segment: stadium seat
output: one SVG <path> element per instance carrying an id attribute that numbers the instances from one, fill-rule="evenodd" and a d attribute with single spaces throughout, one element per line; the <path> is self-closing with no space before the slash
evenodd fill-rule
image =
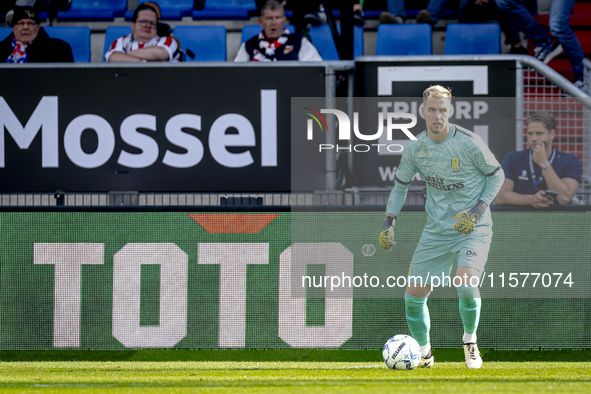
<path id="1" fill-rule="evenodd" d="M 376 55 L 430 55 L 432 52 L 432 27 L 428 24 L 381 24 L 378 28 L 376 43 Z"/>
<path id="2" fill-rule="evenodd" d="M 6 37 L 12 33 L 12 28 L 10 27 L 4 26 L 0 26 L 0 41 L 5 39 Z"/>
<path id="3" fill-rule="evenodd" d="M 112 20 L 116 17 L 122 17 L 127 9 L 127 0 L 74 0 L 72 3 L 71 9 L 67 11 L 58 11 L 57 16 L 58 20 Z"/>
<path id="4" fill-rule="evenodd" d="M 104 44 L 103 57 L 102 61 L 105 62 L 104 56 L 114 41 L 118 38 L 131 33 L 131 27 L 127 26 L 108 26 L 105 32 L 105 39 Z"/>
<path id="5" fill-rule="evenodd" d="M 257 25 L 247 25 L 243 27 L 242 32 L 241 39 L 241 43 L 243 43 L 254 36 L 259 34 L 261 32 L 262 28 L 261 26 Z M 286 25 L 285 27 L 292 33 L 294 33 L 296 28 L 292 25 Z"/>
<path id="6" fill-rule="evenodd" d="M 173 35 L 179 39 L 182 45 L 183 50 L 191 50 L 195 55 L 195 59 L 186 58 L 187 61 L 226 61 L 226 28 L 223 26 L 178 26 L 174 28 Z"/>
<path id="7" fill-rule="evenodd" d="M 248 19 L 250 11 L 254 11 L 257 9 L 255 0 L 206 0 L 204 8 L 199 10 L 194 10 L 192 14 L 194 19 Z"/>
<path id="8" fill-rule="evenodd" d="M 311 26 L 309 32 L 312 42 L 321 54 L 323 60 L 331 61 L 332 60 L 340 60 L 336 46 L 333 39 L 329 24 L 325 24 L 317 26 Z M 359 26 L 354 26 L 354 58 L 363 55 L 363 27 Z M 340 24 L 337 28 L 340 34 Z"/>
<path id="9" fill-rule="evenodd" d="M 44 26 L 44 28 L 50 37 L 60 39 L 68 43 L 71 47 L 75 62 L 90 62 L 90 29 L 87 27 L 68 27 L 62 26 L 58 27 L 52 26 Z M 0 26 L 0 41 L 5 39 L 12 31 L 12 27 Z"/>
<path id="10" fill-rule="evenodd" d="M 180 20 L 186 16 L 191 16 L 194 8 L 194 0 L 158 0 L 157 3 L 160 7 L 161 11 L 161 20 Z M 125 11 L 125 19 L 130 21 L 133 15 L 134 11 Z M 139 0 L 138 5 L 142 3 L 150 0 Z"/>
<path id="11" fill-rule="evenodd" d="M 57 26 L 46 26 L 44 28 L 50 37 L 60 39 L 68 43 L 71 47 L 74 59 L 74 62 L 90 62 L 90 57 L 91 53 L 90 46 L 90 39 L 91 35 L 90 28 L 85 26 L 75 27 Z"/>
<path id="12" fill-rule="evenodd" d="M 499 24 L 495 23 L 472 24 L 452 23 L 447 26 L 444 50 L 444 54 L 501 54 L 501 37 Z"/>

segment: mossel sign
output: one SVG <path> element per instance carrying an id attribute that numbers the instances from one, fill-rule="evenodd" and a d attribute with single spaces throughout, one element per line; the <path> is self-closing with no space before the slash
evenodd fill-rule
<path id="1" fill-rule="evenodd" d="M 325 66 L 271 67 L 200 67 L 186 64 L 157 67 L 120 67 L 75 64 L 58 67 L 0 67 L 0 157 L 1 193 L 43 192 L 129 192 L 285 192 L 290 190 L 290 136 L 288 132 L 290 121 L 290 100 L 293 95 L 325 97 Z"/>

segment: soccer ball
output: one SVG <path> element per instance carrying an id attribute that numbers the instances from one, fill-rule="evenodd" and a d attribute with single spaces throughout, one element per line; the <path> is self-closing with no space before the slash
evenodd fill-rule
<path id="1" fill-rule="evenodd" d="M 383 348 L 383 360 L 390 369 L 399 370 L 411 370 L 416 368 L 420 361 L 420 347 L 417 341 L 410 336 L 406 335 L 395 335 L 386 342 Z"/>

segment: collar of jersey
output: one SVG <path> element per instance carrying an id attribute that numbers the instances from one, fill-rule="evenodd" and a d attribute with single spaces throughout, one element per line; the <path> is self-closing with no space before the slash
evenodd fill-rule
<path id="1" fill-rule="evenodd" d="M 450 124 L 450 127 L 448 135 L 445 140 L 444 140 L 440 142 L 435 142 L 433 141 L 428 133 L 428 130 L 424 130 L 426 131 L 426 136 L 430 144 L 437 145 L 435 146 L 440 146 L 447 143 L 452 137 L 453 133 L 455 132 L 455 128 L 453 124 Z"/>

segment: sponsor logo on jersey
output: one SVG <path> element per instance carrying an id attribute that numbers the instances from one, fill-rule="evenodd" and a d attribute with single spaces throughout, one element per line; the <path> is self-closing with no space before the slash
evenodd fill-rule
<path id="1" fill-rule="evenodd" d="M 465 186 L 463 181 L 455 183 L 450 184 L 446 184 L 445 180 L 444 178 L 434 177 L 425 176 L 425 180 L 428 186 L 438 190 L 445 191 L 450 191 L 458 189 L 462 189 Z"/>

